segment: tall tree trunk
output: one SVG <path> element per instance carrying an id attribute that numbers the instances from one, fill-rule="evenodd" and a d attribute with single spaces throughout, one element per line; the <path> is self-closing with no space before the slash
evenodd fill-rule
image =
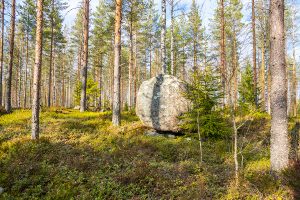
<path id="1" fill-rule="evenodd" d="M 265 108 L 265 89 L 266 91 L 265 86 L 265 46 L 264 41 L 262 41 L 261 54 L 261 61 L 260 78 L 260 89 L 261 89 L 262 109 L 264 112 Z"/>
<path id="2" fill-rule="evenodd" d="M 51 20 L 51 27 L 50 44 L 50 60 L 49 67 L 48 84 L 48 94 L 47 107 L 50 107 L 51 105 L 51 93 L 52 85 L 51 87 L 52 79 L 52 74 L 53 58 L 53 51 L 54 35 L 54 12 L 54 0 L 52 0 L 51 5 L 52 3 L 51 17 L 50 22 Z"/>
<path id="3" fill-rule="evenodd" d="M 98 108 L 101 112 L 102 108 L 102 100 L 103 86 L 102 82 L 103 66 L 103 54 L 101 54 L 100 60 L 98 79 L 98 86 L 100 91 L 99 96 L 100 94 L 98 101 Z"/>
<path id="4" fill-rule="evenodd" d="M 161 74 L 165 74 L 167 73 L 166 52 L 166 0 L 161 0 L 162 13 L 161 26 L 161 52 L 162 70 Z"/>
<path id="5" fill-rule="evenodd" d="M 129 61 L 128 84 L 128 105 L 131 110 L 132 104 L 132 74 L 133 58 L 133 22 L 132 15 L 131 15 L 130 19 L 130 23 L 129 40 L 130 40 L 129 43 L 130 48 Z"/>
<path id="6" fill-rule="evenodd" d="M 33 80 L 33 92 L 32 113 L 32 139 L 38 139 L 39 137 L 39 120 L 40 100 L 40 78 L 41 74 L 42 56 L 42 43 L 43 23 L 43 0 L 38 0 L 37 3 L 37 25 L 36 36 L 35 57 L 34 75 Z"/>
<path id="7" fill-rule="evenodd" d="M 136 103 L 137 91 L 137 87 L 138 83 L 140 80 L 140 70 L 137 64 L 137 58 L 138 60 L 137 53 L 137 33 L 135 30 L 134 45 L 134 68 L 133 72 L 134 76 L 133 75 L 134 82 L 133 95 L 134 93 L 133 100 L 133 106 L 135 109 Z"/>
<path id="8" fill-rule="evenodd" d="M 121 122 L 120 99 L 120 81 L 121 77 L 120 68 L 121 46 L 121 34 L 122 6 L 122 0 L 116 0 L 115 21 L 115 35 L 114 56 L 114 80 L 113 105 L 113 110 L 112 121 L 113 125 L 118 126 L 120 126 Z"/>
<path id="9" fill-rule="evenodd" d="M 221 43 L 220 41 L 221 45 L 221 69 L 222 85 L 224 92 L 224 94 L 227 94 L 226 89 L 226 57 L 225 40 L 225 21 L 224 0 L 221 0 Z M 223 104 L 225 105 L 226 100 L 225 102 L 226 97 L 224 95 L 224 100 Z"/>
<path id="10" fill-rule="evenodd" d="M 88 49 L 89 31 L 89 0 L 84 0 L 84 40 L 83 55 L 82 64 L 83 64 L 82 68 L 81 79 L 82 83 L 81 90 L 80 112 L 82 112 L 86 111 L 87 107 L 87 102 L 86 91 L 87 85 L 86 87 L 87 81 L 87 75 L 88 57 Z"/>
<path id="11" fill-rule="evenodd" d="M 28 71 L 29 55 L 29 45 L 28 30 L 26 30 L 26 59 L 25 70 L 24 85 L 24 102 L 23 107 L 26 108 L 27 106 L 27 78 L 28 74 L 27 70 Z"/>
<path id="12" fill-rule="evenodd" d="M 11 102 L 11 98 L 12 74 L 13 63 L 14 53 L 14 47 L 15 29 L 15 14 L 16 0 L 12 0 L 11 11 L 11 16 L 10 35 L 10 48 L 9 55 L 10 53 L 9 62 L 8 73 L 7 77 L 6 94 L 6 98 L 5 109 L 7 113 L 10 113 L 12 110 Z"/>
<path id="13" fill-rule="evenodd" d="M 3 100 L 3 69 L 4 47 L 4 20 L 5 4 L 4 0 L 2 0 L 1 5 L 1 38 L 0 55 L 1 53 L 0 60 L 0 106 L 2 106 Z"/>
<path id="14" fill-rule="evenodd" d="M 296 33 L 295 26 L 295 20 L 296 14 L 295 5 L 293 5 L 292 10 L 292 40 L 293 56 L 292 73 L 292 79 L 291 104 L 291 115 L 294 117 L 298 116 L 297 115 L 297 90 L 298 82 L 297 78 L 296 61 L 296 44 L 295 31 Z"/>
<path id="15" fill-rule="evenodd" d="M 287 107 L 287 86 L 286 73 L 285 46 L 284 21 L 284 0 L 272 0 L 270 3 L 270 56 L 271 78 L 271 166 L 272 170 L 276 171 L 280 171 L 288 166 L 288 156 L 289 152 L 288 135 Z"/>
<path id="16" fill-rule="evenodd" d="M 255 101 L 256 107 L 258 107 L 258 103 L 257 86 L 257 72 L 256 52 L 256 25 L 255 8 L 255 0 L 252 0 L 252 35 L 253 55 L 253 75 L 254 91 Z"/>
<path id="17" fill-rule="evenodd" d="M 171 75 L 175 75 L 174 57 L 174 0 L 170 0 L 171 6 L 171 23 L 170 27 L 171 31 Z"/>

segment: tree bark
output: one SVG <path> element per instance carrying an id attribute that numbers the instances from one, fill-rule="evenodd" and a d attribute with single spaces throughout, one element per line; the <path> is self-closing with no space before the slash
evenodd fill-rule
<path id="1" fill-rule="evenodd" d="M 161 52 L 162 70 L 161 74 L 165 74 L 167 73 L 167 69 L 166 50 L 166 0 L 161 0 L 162 13 L 161 26 Z"/>
<path id="2" fill-rule="evenodd" d="M 32 112 L 32 139 L 39 139 L 39 120 L 40 100 L 40 78 L 41 74 L 42 56 L 42 47 L 43 19 L 43 0 L 38 0 L 37 3 L 37 25 L 36 36 L 35 57 L 34 75 L 33 80 L 33 91 Z"/>
<path id="3" fill-rule="evenodd" d="M 221 46 L 221 69 L 222 85 L 224 92 L 224 94 L 227 94 L 226 89 L 226 57 L 225 40 L 225 21 L 224 0 L 221 0 Z M 225 101 L 226 97 L 224 95 L 224 100 L 223 104 L 225 105 Z"/>
<path id="4" fill-rule="evenodd" d="M 255 6 L 255 0 L 252 0 L 252 38 L 253 56 L 253 74 L 254 92 L 256 108 L 258 105 L 257 86 L 257 71 L 256 50 L 256 27 Z"/>
<path id="5" fill-rule="evenodd" d="M 120 78 L 121 80 L 120 67 L 121 47 L 121 34 L 122 6 L 122 0 L 116 0 L 115 22 L 115 35 L 114 56 L 114 80 L 113 105 L 113 110 L 112 121 L 113 125 L 118 126 L 120 126 L 121 122 L 120 99 Z"/>
<path id="6" fill-rule="evenodd" d="M 292 10 L 292 43 L 293 55 L 292 74 L 292 79 L 291 104 L 291 112 L 290 112 L 292 117 L 296 117 L 297 115 L 297 88 L 298 82 L 297 78 L 296 59 L 296 36 L 295 38 L 296 33 L 295 21 L 296 16 L 295 5 L 293 5 Z"/>
<path id="7" fill-rule="evenodd" d="M 9 55 L 10 53 L 9 62 L 8 73 L 7 77 L 6 94 L 6 98 L 5 109 L 7 113 L 10 113 L 12 110 L 11 99 L 12 73 L 13 64 L 14 52 L 14 47 L 15 29 L 15 14 L 16 0 L 12 0 L 11 13 L 10 38 L 10 48 Z"/>
<path id="8" fill-rule="evenodd" d="M 1 56 L 0 57 L 0 106 L 2 106 L 3 100 L 3 78 L 2 80 L 3 74 L 3 62 L 4 54 L 3 56 L 4 50 L 4 19 L 5 5 L 4 0 L 2 0 L 1 7 L 1 44 L 0 49 L 1 47 L 0 52 Z"/>
<path id="9" fill-rule="evenodd" d="M 173 75 L 174 77 L 175 73 L 174 58 L 174 0 L 170 0 L 171 6 L 171 23 L 170 27 L 171 31 L 171 75 Z"/>
<path id="10" fill-rule="evenodd" d="M 87 75 L 88 57 L 88 49 L 89 31 L 89 0 L 84 0 L 84 22 L 84 40 L 83 57 L 82 62 L 83 66 L 82 67 L 81 80 L 82 84 L 81 89 L 81 95 L 80 108 L 80 112 L 82 112 L 86 111 L 87 107 L 87 102 L 86 91 L 87 85 L 86 87 L 87 81 Z"/>
<path id="11" fill-rule="evenodd" d="M 130 40 L 129 43 L 130 50 L 129 59 L 129 65 L 128 87 L 128 106 L 131 110 L 132 104 L 132 74 L 133 58 L 133 22 L 132 15 L 131 15 L 130 19 L 130 23 L 129 40 Z"/>
<path id="12" fill-rule="evenodd" d="M 280 171 L 288 166 L 288 156 L 289 152 L 288 135 L 287 107 L 287 90 L 286 67 L 285 52 L 284 15 L 284 0 L 272 0 L 270 3 L 270 52 L 271 86 L 271 169 L 275 171 Z"/>
<path id="13" fill-rule="evenodd" d="M 51 107 L 51 93 L 52 85 L 51 87 L 52 79 L 52 74 L 53 58 L 53 51 L 54 35 L 54 21 L 53 17 L 54 7 L 54 0 L 52 0 L 51 5 L 52 3 L 51 17 L 50 21 L 51 25 L 51 29 L 50 44 L 50 60 L 49 67 L 48 84 L 48 92 L 47 107 Z"/>

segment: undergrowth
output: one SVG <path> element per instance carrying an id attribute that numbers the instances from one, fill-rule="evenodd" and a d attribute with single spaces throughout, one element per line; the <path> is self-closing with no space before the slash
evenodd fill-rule
<path id="1" fill-rule="evenodd" d="M 41 138 L 38 142 L 30 140 L 30 120 L 31 114 L 29 110 L 18 110 L 10 114 L 0 116 L 0 186 L 4 188 L 4 193 L 0 195 L 0 199 L 163 199 L 289 199 L 296 198 L 299 191 L 299 165 L 296 164 L 278 177 L 273 176 L 269 171 L 270 167 L 269 154 L 269 117 L 265 115 L 256 117 L 245 124 L 239 133 L 240 150 L 239 159 L 241 168 L 240 173 L 240 186 L 235 188 L 233 176 L 233 164 L 231 138 L 220 140 L 207 140 L 203 142 L 204 161 L 201 165 L 197 138 L 192 136 L 178 136 L 173 138 L 158 136 L 154 137 L 145 135 L 146 129 L 132 113 L 124 112 L 122 118 L 122 126 L 118 128 L 111 126 L 111 113 L 107 112 L 102 113 L 90 112 L 82 113 L 78 111 L 62 109 L 51 109 L 42 111 L 41 118 Z M 290 126 L 291 131 L 295 124 L 292 119 Z"/>

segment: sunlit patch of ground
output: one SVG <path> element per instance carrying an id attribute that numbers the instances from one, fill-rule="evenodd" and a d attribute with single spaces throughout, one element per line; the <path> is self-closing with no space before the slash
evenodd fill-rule
<path id="1" fill-rule="evenodd" d="M 290 199 L 296 196 L 297 181 L 290 181 L 298 171 L 296 168 L 287 171 L 285 177 L 275 179 L 269 172 L 269 119 L 262 117 L 249 123 L 247 128 L 241 130 L 241 139 L 245 145 L 239 157 L 243 156 L 242 168 L 240 176 L 240 185 L 237 189 L 234 184 L 231 139 L 225 140 L 209 140 L 204 142 L 204 162 L 200 165 L 200 157 L 196 138 L 187 139 L 187 136 L 180 136 L 173 138 L 159 136 L 153 137 L 144 135 L 146 128 L 139 122 L 137 117 L 129 113 L 123 113 L 122 120 L 122 126 L 118 128 L 112 126 L 110 112 L 104 113 L 89 112 L 83 113 L 73 110 L 52 109 L 42 113 L 40 141 L 30 141 L 30 122 L 31 112 L 26 110 L 19 110 L 7 115 L 0 116 L 0 184 L 5 190 L 0 199 L 126 199 L 270 199 Z"/>

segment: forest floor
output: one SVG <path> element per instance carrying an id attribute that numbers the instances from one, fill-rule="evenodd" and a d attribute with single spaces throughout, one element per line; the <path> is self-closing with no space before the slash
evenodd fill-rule
<path id="1" fill-rule="evenodd" d="M 8 115 L 0 115 L 0 187 L 4 188 L 4 193 L 0 195 L 0 199 L 145 199 L 288 199 L 299 198 L 300 182 L 299 167 L 292 167 L 276 178 L 269 172 L 270 165 L 269 156 L 269 118 L 266 114 L 258 116 L 244 125 L 240 132 L 239 143 L 243 144 L 239 151 L 240 165 L 239 187 L 235 187 L 234 174 L 234 166 L 232 153 L 231 140 L 211 139 L 203 141 L 204 154 L 203 163 L 200 165 L 199 146 L 197 139 L 192 136 L 182 136 L 170 137 L 145 135 L 146 128 L 139 122 L 137 117 L 127 112 L 122 115 L 122 127 L 116 128 L 111 125 L 111 114 L 90 112 L 83 113 L 73 110 L 52 109 L 42 112 L 41 118 L 41 133 L 39 142 L 30 140 L 30 120 L 31 112 L 27 110 L 18 110 Z M 296 123 L 290 122 L 290 131 L 298 133 L 299 127 Z"/>

